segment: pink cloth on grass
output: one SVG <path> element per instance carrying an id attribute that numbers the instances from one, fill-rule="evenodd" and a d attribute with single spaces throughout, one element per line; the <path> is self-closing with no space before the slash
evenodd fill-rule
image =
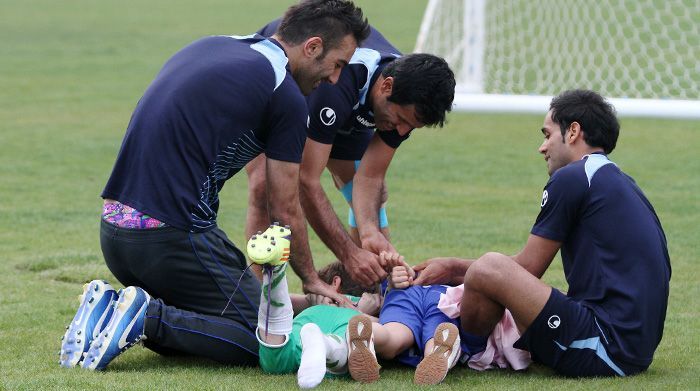
<path id="1" fill-rule="evenodd" d="M 510 311 L 505 310 L 503 317 L 496 325 L 487 342 L 487 345 L 484 351 L 474 355 L 467 361 L 470 368 L 481 371 L 494 368 L 511 368 L 515 370 L 519 370 L 526 369 L 532 361 L 529 352 L 514 348 L 513 345 L 520 337 L 517 327 Z M 456 318 L 460 316 L 460 306 L 463 294 L 464 288 L 463 284 L 458 286 L 447 288 L 446 292 L 441 295 L 438 308 L 450 318 Z"/>

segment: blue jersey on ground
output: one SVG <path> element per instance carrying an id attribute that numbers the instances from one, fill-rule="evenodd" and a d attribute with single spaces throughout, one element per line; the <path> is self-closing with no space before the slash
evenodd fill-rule
<path id="1" fill-rule="evenodd" d="M 369 93 L 372 86 L 378 78 L 386 64 L 401 56 L 400 51 L 390 44 L 382 34 L 372 27 L 370 35 L 355 52 L 348 65 L 344 67 L 336 84 L 323 83 L 307 97 L 309 111 L 308 128 L 308 137 L 320 143 L 333 145 L 330 158 L 346 160 L 360 160 L 375 130 L 375 123 Z M 410 134 L 402 136 L 395 130 L 378 132 L 379 137 L 390 147 L 397 148 Z M 279 18 L 264 27 L 258 32 L 265 36 L 273 36 L 279 24 Z"/>
<path id="2" fill-rule="evenodd" d="M 167 61 L 138 103 L 130 122 L 112 173 L 102 194 L 103 198 L 115 199 L 174 227 L 193 232 L 203 232 L 215 227 L 219 200 L 218 195 L 226 180 L 233 176 L 248 162 L 263 151 L 271 159 L 300 163 L 306 133 L 307 108 L 303 95 L 290 73 L 285 52 L 277 42 L 258 35 L 245 36 L 214 36 L 201 39 L 182 49 Z"/>
<path id="3" fill-rule="evenodd" d="M 635 182 L 602 154 L 592 154 L 555 171 L 545 187 L 540 212 L 530 233 L 545 238 L 562 242 L 561 253 L 566 279 L 569 285 L 568 296 L 592 310 L 611 343 L 610 354 L 616 360 L 644 367 L 649 365 L 662 336 L 668 298 L 671 270 L 665 235 L 654 209 Z"/>

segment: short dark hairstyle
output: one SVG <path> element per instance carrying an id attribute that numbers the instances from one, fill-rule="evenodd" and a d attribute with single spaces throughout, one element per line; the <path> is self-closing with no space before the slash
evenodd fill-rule
<path id="1" fill-rule="evenodd" d="M 339 46 L 345 36 L 352 34 L 358 45 L 368 37 L 370 33 L 369 23 L 363 15 L 361 8 L 355 6 L 352 1 L 340 0 L 304 0 L 288 9 L 283 16 L 278 28 L 277 33 L 282 40 L 292 45 L 300 44 L 310 37 L 317 36 L 323 40 L 324 48 L 324 53 Z"/>
<path id="2" fill-rule="evenodd" d="M 417 119 L 428 126 L 438 126 L 442 127 L 445 121 L 446 112 L 451 111 L 454 98 L 454 93 L 456 84 L 454 74 L 445 60 L 434 55 L 421 53 L 406 55 L 397 59 L 386 65 L 381 76 L 394 78 L 392 93 L 387 100 L 400 105 L 415 104 Z"/>
<path id="3" fill-rule="evenodd" d="M 572 122 L 578 122 L 583 132 L 584 141 L 591 147 L 601 147 L 607 155 L 614 150 L 619 134 L 620 127 L 614 107 L 595 91 L 575 89 L 565 91 L 552 99 L 550 106 L 552 121 L 559 124 L 563 137 Z"/>
<path id="4" fill-rule="evenodd" d="M 331 284 L 335 276 L 339 276 L 341 279 L 340 292 L 344 294 L 348 294 L 354 296 L 361 297 L 364 292 L 372 293 L 378 293 L 379 289 L 378 285 L 371 289 L 367 289 L 363 287 L 358 283 L 352 279 L 345 269 L 342 263 L 336 260 L 322 268 L 318 272 L 320 279 L 328 284 Z"/>

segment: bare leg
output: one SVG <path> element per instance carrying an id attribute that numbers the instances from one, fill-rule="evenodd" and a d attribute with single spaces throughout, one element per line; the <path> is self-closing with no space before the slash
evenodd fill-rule
<path id="1" fill-rule="evenodd" d="M 373 323 L 372 326 L 374 337 L 374 344 L 377 354 L 384 359 L 392 359 L 410 347 L 414 344 L 414 337 L 410 328 L 400 323 L 393 322 L 382 325 L 378 323 Z"/>
<path id="2" fill-rule="evenodd" d="M 485 336 L 489 335 L 502 316 L 504 308 L 508 308 L 511 312 L 521 333 L 530 325 L 541 311 L 549 298 L 552 289 L 519 265 L 511 257 L 497 253 L 487 253 L 472 264 L 465 275 L 464 293 L 462 303 L 461 322 L 462 328 L 469 333 Z"/>

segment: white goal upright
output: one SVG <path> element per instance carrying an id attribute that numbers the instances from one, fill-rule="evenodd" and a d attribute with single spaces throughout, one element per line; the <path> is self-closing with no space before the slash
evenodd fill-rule
<path id="1" fill-rule="evenodd" d="M 581 88 L 595 90 L 611 100 L 619 115 L 700 119 L 700 0 L 429 0 L 414 51 L 432 53 L 445 58 L 455 72 L 457 80 L 455 109 L 460 111 L 519 112 L 541 113 L 546 111 L 553 96 L 566 89 Z"/>

